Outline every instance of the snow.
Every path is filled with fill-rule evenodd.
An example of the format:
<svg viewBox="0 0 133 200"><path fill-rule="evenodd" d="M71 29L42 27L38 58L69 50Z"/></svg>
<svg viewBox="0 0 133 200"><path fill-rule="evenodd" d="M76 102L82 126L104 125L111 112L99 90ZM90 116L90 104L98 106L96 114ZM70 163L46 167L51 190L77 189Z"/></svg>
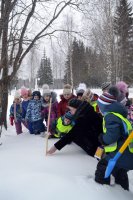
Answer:
<svg viewBox="0 0 133 200"><path fill-rule="evenodd" d="M60 151L55 152L55 154L48 156L45 155L45 151L46 143L45 138L42 138L38 135L30 135L27 130L23 126L23 134L17 136L15 132L15 127L8 125L8 131L3 130L2 135L2 143L3 143L0 147L0 200L51 200L55 199L62 200L88 200L89 198L93 198L93 200L100 200L98 199L107 200L114 200L119 199L123 200L127 199L129 200L133 198L133 171L129 171L130 188L130 192L125 191L118 185L110 186L97 184L94 180L94 175L97 163L96 159L89 156L79 147L77 145L73 144L68 145ZM49 139L48 142L48 146L49 148L55 143L56 139ZM10 107L13 97L12 94L9 98L9 107ZM60 89L58 95L61 91Z"/></svg>

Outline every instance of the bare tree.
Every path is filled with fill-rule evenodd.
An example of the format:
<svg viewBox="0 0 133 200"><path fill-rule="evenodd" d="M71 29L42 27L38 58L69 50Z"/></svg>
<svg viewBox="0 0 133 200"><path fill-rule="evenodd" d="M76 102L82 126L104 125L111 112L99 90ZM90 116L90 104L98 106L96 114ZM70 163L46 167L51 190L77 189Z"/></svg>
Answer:
<svg viewBox="0 0 133 200"><path fill-rule="evenodd" d="M0 53L1 57L0 60L0 93L2 112L3 119L5 128L7 128L6 116L7 112L8 96L8 86L10 85L10 81L12 80L19 68L23 60L32 47L33 47L38 40L44 37L50 36L59 30L58 26L54 26L62 12L69 6L73 7L77 10L82 3L84 2L80 0L68 0L64 1L46 0L21 0L23 1L15 0L1 0L0 5L1 16L0 21ZM35 29L36 31L32 28L36 25ZM41 25L37 26L38 22ZM9 67L10 68L10 75L9 72Z"/></svg>
<svg viewBox="0 0 133 200"><path fill-rule="evenodd" d="M88 22L89 20L89 24L93 27L88 29L91 30L89 33L86 31L86 35L87 37L87 33L89 38L90 38L91 44L96 51L101 53L104 57L105 62L104 63L103 67L106 74L106 80L102 80L104 81L108 80L106 81L112 82L113 80L113 76L114 76L112 72L115 71L114 68L114 41L113 22L114 8L116 4L114 0L94 0L92 5L93 11L92 9L92 13L91 17L90 14L85 16Z"/></svg>

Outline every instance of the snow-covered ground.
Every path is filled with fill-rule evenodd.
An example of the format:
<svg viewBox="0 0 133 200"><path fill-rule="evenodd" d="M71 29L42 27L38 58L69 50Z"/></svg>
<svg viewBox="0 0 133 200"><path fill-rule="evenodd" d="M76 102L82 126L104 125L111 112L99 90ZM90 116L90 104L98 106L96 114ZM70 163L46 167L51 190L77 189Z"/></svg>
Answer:
<svg viewBox="0 0 133 200"><path fill-rule="evenodd" d="M86 200L90 199L97 200L101 199L104 200L114 200L119 199L123 200L127 199L129 200L133 198L133 171L129 172L130 188L130 192L124 191L121 187L117 185L114 186L100 185L94 182L94 174L97 163L97 160L89 156L79 147L74 144L70 144L61 150L50 156L45 156L45 139L37 135L30 135L27 130L23 127L23 134L19 135L16 135L14 125L13 127L9 125L7 131L3 130L2 135L2 143L3 143L0 147L0 199L3 200L69 200ZM51 147L57 139L50 139L48 142L48 146ZM13 97L12 94L9 98L9 107L10 107ZM99 94L100 94L101 90L92 90ZM58 95L60 92L58 90Z"/></svg>

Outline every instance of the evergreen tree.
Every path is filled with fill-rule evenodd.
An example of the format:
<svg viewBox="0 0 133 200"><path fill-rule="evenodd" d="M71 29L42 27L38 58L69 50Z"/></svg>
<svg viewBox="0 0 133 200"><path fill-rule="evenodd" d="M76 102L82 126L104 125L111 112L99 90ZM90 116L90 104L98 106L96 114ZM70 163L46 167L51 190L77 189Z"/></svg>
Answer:
<svg viewBox="0 0 133 200"><path fill-rule="evenodd" d="M132 59L133 51L133 47L132 43L133 39L133 33L132 29L133 23L132 12L132 8L128 2L126 1L128 0L120 0L119 5L117 8L116 13L116 15L114 19L114 31L116 36L117 36L118 54L118 66L119 71L118 75L121 80L124 80L129 82L131 78L131 70L133 67Z"/></svg>
<svg viewBox="0 0 133 200"><path fill-rule="evenodd" d="M49 85L53 84L53 78L51 66L50 59L45 56L45 52L44 55L42 59L41 60L40 68L39 69L37 75L38 81L38 85L41 86L44 84L48 84Z"/></svg>
<svg viewBox="0 0 133 200"><path fill-rule="evenodd" d="M106 74L103 66L107 65L106 64L106 62L104 58L104 55L98 53L92 49L87 47L86 49L82 41L78 41L77 42L76 37L73 42L72 49L72 65L73 79L74 87L77 87L78 84L82 82L89 86L99 86L104 82L106 78ZM68 83L71 84L70 75L70 55L68 51L67 59L65 65L66 71L65 69L64 83Z"/></svg>
<svg viewBox="0 0 133 200"><path fill-rule="evenodd" d="M64 82L66 83L70 83L70 55L71 57L72 62L72 66L73 82L75 88L78 84L82 82L86 83L88 76L88 66L85 59L85 48L83 42L75 40L77 39L75 38L72 45L72 51L71 49L72 54L71 56L69 51L68 54L67 59L65 65L66 69L65 71Z"/></svg>

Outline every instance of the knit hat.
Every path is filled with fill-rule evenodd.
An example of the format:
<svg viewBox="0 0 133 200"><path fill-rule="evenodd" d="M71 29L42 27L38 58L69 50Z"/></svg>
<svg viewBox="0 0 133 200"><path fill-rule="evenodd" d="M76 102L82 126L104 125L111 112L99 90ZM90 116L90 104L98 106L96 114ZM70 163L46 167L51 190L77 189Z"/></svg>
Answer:
<svg viewBox="0 0 133 200"><path fill-rule="evenodd" d="M80 83L76 90L77 97L78 96L82 96L83 94L86 90L87 89L85 83Z"/></svg>
<svg viewBox="0 0 133 200"><path fill-rule="evenodd" d="M28 95L28 90L24 87L23 86L20 90L21 96Z"/></svg>
<svg viewBox="0 0 133 200"><path fill-rule="evenodd" d="M98 99L98 103L99 101L100 103L105 105L109 105L117 101L115 97L111 94L107 92L103 93Z"/></svg>
<svg viewBox="0 0 133 200"><path fill-rule="evenodd" d="M63 95L67 94L71 94L72 92L72 90L71 85L68 84L64 85L63 94Z"/></svg>
<svg viewBox="0 0 133 200"><path fill-rule="evenodd" d="M65 113L64 117L70 120L70 122L73 118L73 116L70 111L69 111Z"/></svg>
<svg viewBox="0 0 133 200"><path fill-rule="evenodd" d="M128 91L128 85L123 81L119 81L121 82L117 82L116 85L116 86L120 91L121 92L122 92L125 96Z"/></svg>
<svg viewBox="0 0 133 200"><path fill-rule="evenodd" d="M40 99L41 98L41 94L40 91L34 91L32 94L33 98L36 96L40 97L38 98Z"/></svg>
<svg viewBox="0 0 133 200"><path fill-rule="evenodd" d="M50 95L51 95L51 92L48 85L46 84L45 83L42 87L43 91L43 96Z"/></svg>
<svg viewBox="0 0 133 200"><path fill-rule="evenodd" d="M109 88L111 85L112 84L108 82L104 82L101 87L102 91Z"/></svg>
<svg viewBox="0 0 133 200"><path fill-rule="evenodd" d="M117 102L116 97L115 97L111 94L108 92L104 92L98 99L97 101L99 109L102 113L102 114L106 113L106 108L107 110L108 112L108 106L112 104L113 103Z"/></svg>
<svg viewBox="0 0 133 200"><path fill-rule="evenodd" d="M118 99L118 98L120 94L120 93L119 89L115 86L111 86L108 90L108 93L112 95L117 99Z"/></svg>
<svg viewBox="0 0 133 200"><path fill-rule="evenodd" d="M19 91L15 91L14 98L15 99L19 99L21 95L20 95Z"/></svg>
<svg viewBox="0 0 133 200"><path fill-rule="evenodd" d="M79 89L81 90L76 91L77 96L82 96L85 91L83 89Z"/></svg>
<svg viewBox="0 0 133 200"><path fill-rule="evenodd" d="M78 109L77 108L81 105L82 101L75 98L71 99L68 103L68 106Z"/></svg>

